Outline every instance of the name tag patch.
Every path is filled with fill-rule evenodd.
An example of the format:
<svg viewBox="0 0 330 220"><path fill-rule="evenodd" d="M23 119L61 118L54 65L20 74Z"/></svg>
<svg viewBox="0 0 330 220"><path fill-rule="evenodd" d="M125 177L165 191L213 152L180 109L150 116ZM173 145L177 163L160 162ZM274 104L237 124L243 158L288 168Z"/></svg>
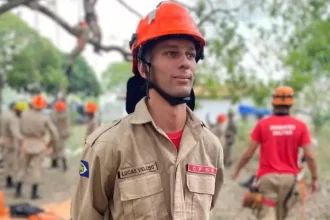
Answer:
<svg viewBox="0 0 330 220"><path fill-rule="evenodd" d="M128 168L123 169L119 170L118 174L120 179L125 178L126 178L142 174L149 172L153 172L158 170L157 164L156 162L152 162L152 163L145 164L134 167Z"/></svg>
<svg viewBox="0 0 330 220"><path fill-rule="evenodd" d="M188 164L188 172L197 173L205 174L216 175L217 170L218 169L213 167L207 166L202 166L198 165Z"/></svg>

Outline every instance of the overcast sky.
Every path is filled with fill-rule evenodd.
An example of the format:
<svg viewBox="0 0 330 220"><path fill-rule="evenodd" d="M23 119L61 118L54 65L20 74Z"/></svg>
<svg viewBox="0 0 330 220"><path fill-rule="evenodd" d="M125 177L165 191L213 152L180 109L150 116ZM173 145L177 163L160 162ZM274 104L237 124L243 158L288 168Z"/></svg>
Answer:
<svg viewBox="0 0 330 220"><path fill-rule="evenodd" d="M124 40L129 40L130 36L135 30L138 22L138 18L114 0L98 0L96 9L99 16L99 20L103 35L102 43L105 45L112 44L122 45ZM68 53L75 45L76 39L60 27L59 27L49 18L41 14L37 14L31 10L23 7L13 10L16 14L18 11L22 19L38 30L44 36L48 38L61 50ZM112 62L122 60L122 56L116 52L107 53L103 53L103 55L98 55L93 52L93 47L88 46L82 54L87 58L88 62L96 72L99 78L103 70ZM58 14L72 25L78 22L83 16L82 0L57 0L57 8ZM125 0L126 3L130 5L144 15L152 11L161 0ZM245 66L255 66L248 54L244 60ZM259 20L260 25L267 25L267 20L259 15L253 16ZM258 75L262 78L267 78L267 73L263 70L258 68ZM252 53L258 50L258 45L252 45ZM241 30L248 36L252 34L247 30ZM254 17L250 14L245 15L252 18ZM187 0L183 0L185 3Z"/></svg>

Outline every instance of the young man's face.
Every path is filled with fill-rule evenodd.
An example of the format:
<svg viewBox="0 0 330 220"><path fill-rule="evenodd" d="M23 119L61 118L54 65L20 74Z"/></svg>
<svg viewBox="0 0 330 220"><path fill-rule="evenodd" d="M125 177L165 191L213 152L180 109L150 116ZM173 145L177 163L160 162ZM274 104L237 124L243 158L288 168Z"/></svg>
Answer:
<svg viewBox="0 0 330 220"><path fill-rule="evenodd" d="M189 96L191 91L194 79L197 66L196 59L196 49L194 44L192 41L183 39L171 39L160 42L154 46L151 52L151 82L168 94L175 97L184 97ZM142 66L140 63L139 67L139 71L143 72ZM142 77L146 75L142 73Z"/></svg>

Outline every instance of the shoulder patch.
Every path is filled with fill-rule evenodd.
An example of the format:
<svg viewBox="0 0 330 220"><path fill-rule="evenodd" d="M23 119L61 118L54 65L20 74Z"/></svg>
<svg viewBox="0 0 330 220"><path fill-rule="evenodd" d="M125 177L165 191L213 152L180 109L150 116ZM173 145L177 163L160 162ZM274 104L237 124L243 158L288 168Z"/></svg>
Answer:
<svg viewBox="0 0 330 220"><path fill-rule="evenodd" d="M81 160L80 165L79 172L80 176L84 177L89 178L89 165L87 161Z"/></svg>
<svg viewBox="0 0 330 220"><path fill-rule="evenodd" d="M122 119L118 119L120 120L117 120L110 124L103 124L98 128L90 135L89 136L85 142L87 144L90 146L94 144L97 139L104 133L110 129L118 124L119 124Z"/></svg>

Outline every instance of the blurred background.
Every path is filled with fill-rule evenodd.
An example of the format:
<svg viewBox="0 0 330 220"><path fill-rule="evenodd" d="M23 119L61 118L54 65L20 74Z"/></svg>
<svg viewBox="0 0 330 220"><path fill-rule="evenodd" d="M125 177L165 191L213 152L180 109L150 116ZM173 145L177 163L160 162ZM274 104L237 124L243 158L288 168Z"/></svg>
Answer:
<svg viewBox="0 0 330 220"><path fill-rule="evenodd" d="M307 219L330 219L330 179L328 142L330 127L330 6L327 0L301 0L297 1L277 0L177 0L188 8L207 40L207 47L204 60L200 62L194 87L197 98L196 114L204 121L208 117L214 123L218 114L227 114L229 109L233 109L238 127L238 136L233 148L235 163L248 143L249 135L258 117L270 115L271 111L271 94L277 85L288 85L294 88L296 101L293 110L293 114L308 123L317 152L321 175L319 196L309 198L307 203ZM126 115L125 106L126 82L132 74L128 42L138 23L139 19L155 8L160 0L96 0L94 6L102 36L101 43L91 39L75 60L70 75L65 74L68 64L68 57L80 36L74 27L85 18L85 12L82 0L0 0L0 104L2 112L8 111L9 103L19 101L30 101L35 94L42 93L49 103L49 107L44 110L44 114L50 115L53 110L52 105L62 91L67 91L67 99L73 128L73 132L66 144L66 151L69 158L69 170L64 173L59 170L49 170L49 158L44 159L45 179L41 189L42 199L31 203L41 206L52 203L60 203L69 200L77 178L85 131L84 104L90 101L96 102L99 107L97 118L100 123L108 123ZM222 194L222 200L214 215L214 219L232 219L238 212L243 192L236 183L229 180L232 170L228 168ZM4 178L0 178L0 188L5 194L5 205L17 202L13 197L13 192L4 188ZM249 164L243 179L253 173L257 164L257 158ZM237 219L246 219L250 214L247 210ZM300 219L293 212L291 219ZM97 45L100 52L94 52ZM27 198L21 200L30 202Z"/></svg>

